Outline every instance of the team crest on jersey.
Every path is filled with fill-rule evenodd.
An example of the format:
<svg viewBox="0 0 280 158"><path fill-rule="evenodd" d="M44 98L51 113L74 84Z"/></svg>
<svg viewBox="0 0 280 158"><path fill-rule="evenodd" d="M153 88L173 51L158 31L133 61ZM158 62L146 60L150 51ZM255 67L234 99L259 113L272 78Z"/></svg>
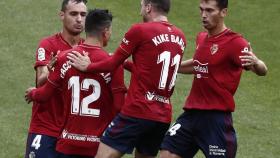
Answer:
<svg viewBox="0 0 280 158"><path fill-rule="evenodd" d="M34 152L33 151L29 153L29 158L35 158L36 156Z"/></svg>
<svg viewBox="0 0 280 158"><path fill-rule="evenodd" d="M213 44L211 48L210 49L212 55L214 55L218 50L219 49L218 44Z"/></svg>
<svg viewBox="0 0 280 158"><path fill-rule="evenodd" d="M41 61L45 60L45 49L43 48L39 48L38 51L38 60Z"/></svg>

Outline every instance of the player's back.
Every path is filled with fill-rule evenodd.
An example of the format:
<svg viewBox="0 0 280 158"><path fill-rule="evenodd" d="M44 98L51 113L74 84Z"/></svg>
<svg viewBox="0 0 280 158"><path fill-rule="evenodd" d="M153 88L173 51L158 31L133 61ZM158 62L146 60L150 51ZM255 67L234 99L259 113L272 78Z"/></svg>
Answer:
<svg viewBox="0 0 280 158"><path fill-rule="evenodd" d="M182 31L175 26L167 22L150 22L148 23L142 23L134 25L126 34L121 46L126 52L131 52L134 65L131 81L125 105L122 111L126 115L165 122L171 122L171 107L170 98L172 94L175 83L177 71L181 61L186 44L185 36Z"/></svg>
<svg viewBox="0 0 280 158"><path fill-rule="evenodd" d="M61 107L62 101L60 91L56 91L54 95L47 102L41 103L34 102L32 108L32 117L30 123L30 127L29 132L32 133L42 134L54 137L58 137L62 127L65 117L62 105ZM51 59L51 53L54 53L54 55L59 51L64 51L72 48L72 46L67 43L62 36L60 32L51 36L43 38L40 42L36 54L36 61L34 67L36 69L41 66L46 66ZM81 43L84 41L82 40L79 42ZM37 83L37 76L36 81Z"/></svg>
<svg viewBox="0 0 280 158"><path fill-rule="evenodd" d="M94 156L96 152L99 142L99 138L114 116L113 111L113 99L110 85L111 81L111 73L104 74L94 73L83 73L70 66L66 58L66 54L63 54L61 58L62 63L57 63L63 66L57 66L61 68L60 73L60 77L63 78L62 87L65 107L67 107L67 119L60 137L57 144L57 150L63 153L68 154L83 155ZM109 55L99 47L95 47L83 44L72 50L82 53L81 52L85 51L89 53L89 56L92 62L103 60L109 57Z"/></svg>

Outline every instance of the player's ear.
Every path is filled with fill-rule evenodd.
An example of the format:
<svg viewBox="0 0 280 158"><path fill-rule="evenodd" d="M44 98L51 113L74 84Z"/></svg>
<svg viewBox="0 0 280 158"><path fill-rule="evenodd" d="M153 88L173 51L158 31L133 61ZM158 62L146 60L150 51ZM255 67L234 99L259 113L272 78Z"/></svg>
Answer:
<svg viewBox="0 0 280 158"><path fill-rule="evenodd" d="M152 9L152 5L153 4L149 3L145 6L146 13L150 13Z"/></svg>
<svg viewBox="0 0 280 158"><path fill-rule="evenodd" d="M66 14L62 11L60 11L58 15L59 15L60 20L63 20L64 18L64 14Z"/></svg>
<svg viewBox="0 0 280 158"><path fill-rule="evenodd" d="M227 13L228 9L227 8L223 8L221 11L221 15L223 18L227 16Z"/></svg>

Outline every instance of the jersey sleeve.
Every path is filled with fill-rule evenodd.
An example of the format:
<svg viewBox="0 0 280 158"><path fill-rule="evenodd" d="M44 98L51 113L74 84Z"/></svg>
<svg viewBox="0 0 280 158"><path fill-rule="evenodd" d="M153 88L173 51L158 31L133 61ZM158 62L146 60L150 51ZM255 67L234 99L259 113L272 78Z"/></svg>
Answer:
<svg viewBox="0 0 280 158"><path fill-rule="evenodd" d="M239 67L242 67L242 63L240 58L238 58L244 54L242 53L249 52L249 45L247 41L243 38L242 37L238 37L234 39L233 40L231 43L231 49L229 50L232 50L229 55L230 55L231 60L232 58L233 63Z"/></svg>
<svg viewBox="0 0 280 158"><path fill-rule="evenodd" d="M140 26L136 24L137 25L133 25L128 31L125 35L119 47L124 50L125 54L126 52L128 56L129 55L133 54L134 50L138 47L141 41L141 28Z"/></svg>
<svg viewBox="0 0 280 158"><path fill-rule="evenodd" d="M51 47L52 47L50 42L47 40L44 40L40 41L40 42L36 52L36 61L34 66L35 70L38 66L46 66L50 60L51 58L51 54L52 52Z"/></svg>
<svg viewBox="0 0 280 158"><path fill-rule="evenodd" d="M123 66L119 66L113 73L111 85L111 87L113 95L114 113L118 113L123 105L124 103L125 94L127 90L124 81L124 71Z"/></svg>
<svg viewBox="0 0 280 158"><path fill-rule="evenodd" d="M68 67L70 66L68 65L67 64L67 63L65 59L65 56L59 56L57 60L57 62L54 68L54 71L51 71L48 77L48 82L49 82L56 87L59 88L62 83L64 76L65 78L65 72L63 75L63 73L67 68Z"/></svg>

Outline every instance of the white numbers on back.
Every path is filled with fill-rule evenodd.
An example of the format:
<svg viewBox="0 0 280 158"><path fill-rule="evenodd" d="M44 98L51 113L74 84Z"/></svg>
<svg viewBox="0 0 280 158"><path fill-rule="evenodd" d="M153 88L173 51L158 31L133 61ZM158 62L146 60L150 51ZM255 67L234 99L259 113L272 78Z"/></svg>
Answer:
<svg viewBox="0 0 280 158"><path fill-rule="evenodd" d="M93 79L84 79L81 84L81 87L80 85L80 81L79 76L73 76L69 79L68 84L68 89L72 88L72 95L71 110L71 114L74 114L84 116L99 117L100 113L100 109L97 109L89 108L88 105L97 100L98 100L101 94L101 88L99 82ZM93 92L88 96L82 99L80 107L80 91L85 91L89 90L90 86L92 86Z"/></svg>
<svg viewBox="0 0 280 158"><path fill-rule="evenodd" d="M170 64L171 52L167 51L165 51L159 55L158 58L157 64L162 63L163 63L162 66L161 74L158 88L161 89L165 89L166 87L167 80L168 76L169 68ZM173 74L172 79L168 88L169 88L170 91L175 85L176 77L180 62L181 57L178 53L173 59L171 65L171 66L175 66L175 69Z"/></svg>
<svg viewBox="0 0 280 158"><path fill-rule="evenodd" d="M32 145L31 143L31 147L34 147L37 151L41 145L40 143L41 141L42 135L36 135L34 139L33 140Z"/></svg>

